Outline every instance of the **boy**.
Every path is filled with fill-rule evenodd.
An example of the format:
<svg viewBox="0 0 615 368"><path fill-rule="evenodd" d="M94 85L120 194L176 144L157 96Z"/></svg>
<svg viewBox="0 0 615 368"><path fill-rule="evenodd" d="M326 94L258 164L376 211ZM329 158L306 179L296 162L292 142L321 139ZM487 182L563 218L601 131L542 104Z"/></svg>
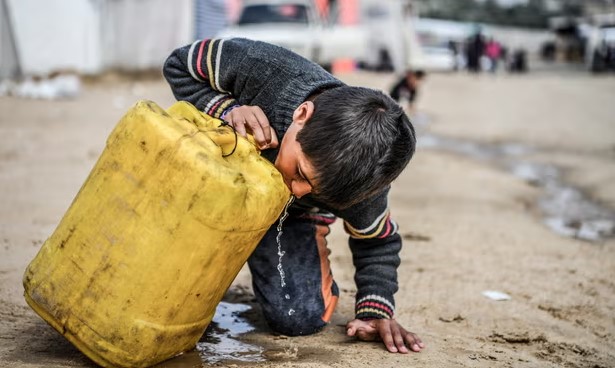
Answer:
<svg viewBox="0 0 615 368"><path fill-rule="evenodd" d="M404 76L391 88L390 95L395 101L400 102L405 98L408 102L411 111L414 107L414 103L416 100L419 90L420 83L421 83L425 76L425 73L421 70L414 71L409 69Z"/></svg>
<svg viewBox="0 0 615 368"><path fill-rule="evenodd" d="M347 334L366 341L381 339L390 352L420 351L425 346L416 335L407 331L394 319L394 294L397 290L397 270L402 239L397 233L397 226L389 216L387 197L390 182L400 174L414 153L415 138L412 126L402 109L388 97L376 90L347 86L315 64L281 47L245 39L213 39L200 41L175 50L165 63L164 74L177 100L186 100L208 114L225 120L241 135L252 133L264 156L273 162L291 191L298 199L291 207L283 229L284 253L278 249L276 223L266 234L248 261L255 293L270 327L280 333L293 336L311 334L320 330L330 321L339 293L329 267L326 237L331 223L338 217L343 218L356 270L356 318L347 324Z"/></svg>

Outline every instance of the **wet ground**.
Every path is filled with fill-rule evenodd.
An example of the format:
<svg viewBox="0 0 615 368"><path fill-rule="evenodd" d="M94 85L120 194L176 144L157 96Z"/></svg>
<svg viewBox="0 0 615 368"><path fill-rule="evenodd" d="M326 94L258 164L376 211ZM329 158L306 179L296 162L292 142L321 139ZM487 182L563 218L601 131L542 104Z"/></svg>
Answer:
<svg viewBox="0 0 615 368"><path fill-rule="evenodd" d="M560 170L556 166L530 161L532 155L537 153L537 149L513 142L502 142L494 144L467 141L422 133L428 129L429 116L420 113L413 117L413 122L421 133L419 137L419 149L439 150L457 155L464 156L509 172L541 190L541 194L532 205L539 209L545 225L557 234L591 242L599 242L615 236L615 211L597 202L577 188L564 182ZM223 302L218 307L212 323L197 346L200 361L209 364L217 363L247 365L272 360L296 360L300 352L298 347L280 351L270 350L243 341L245 334L256 329L250 320L242 315L258 307L254 304ZM280 261L284 254L283 247L278 237ZM281 274L281 280L284 280L281 260L278 267ZM186 356L176 361L185 361ZM230 295L237 292L231 289Z"/></svg>
<svg viewBox="0 0 615 368"><path fill-rule="evenodd" d="M253 345L240 340L242 335L255 329L246 318L242 317L241 313L251 310L251 306L247 304L222 302L218 306L212 323L208 328L196 348L202 361L208 363L227 362L231 361L238 362L262 362L266 360L265 355L265 349L257 345Z"/></svg>
<svg viewBox="0 0 615 368"><path fill-rule="evenodd" d="M164 367L237 366L282 367L497 367L615 367L615 281L615 242L613 234L615 200L615 79L559 70L520 76L429 75L414 120L420 132L418 152L407 170L392 187L390 206L405 242L399 271L400 289L396 296L397 320L424 339L428 348L420 354L403 355L386 353L380 343L361 343L345 336L343 326L352 316L355 290L351 257L340 222L335 224L329 237L333 272L342 294L331 325L315 336L292 338L271 334L261 316L250 289L250 277L243 269L195 350L160 365ZM104 146L104 140L121 115L136 99L147 98L169 107L173 100L163 81L129 81L114 79L88 85L78 100L55 102L0 98L0 367L87 367L93 364L27 307L22 296L21 277L26 266L57 225ZM394 80L390 75L359 73L342 76L347 82L385 89ZM499 302L483 296L486 290L503 292L510 298Z"/></svg>
<svg viewBox="0 0 615 368"><path fill-rule="evenodd" d="M537 149L531 148L522 144L512 142L493 144L465 141L428 134L420 137L419 148L435 149L469 157L489 164L510 172L514 175L541 189L542 194L535 204L541 212L546 226L558 234L594 242L615 236L615 211L591 198L580 189L564 181L560 170L554 165L532 162L529 156L537 154Z"/></svg>

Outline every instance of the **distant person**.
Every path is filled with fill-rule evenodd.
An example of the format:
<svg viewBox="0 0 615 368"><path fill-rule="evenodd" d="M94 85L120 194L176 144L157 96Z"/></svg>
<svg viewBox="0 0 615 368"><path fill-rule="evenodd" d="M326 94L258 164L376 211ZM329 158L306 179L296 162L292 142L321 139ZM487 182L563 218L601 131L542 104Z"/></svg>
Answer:
<svg viewBox="0 0 615 368"><path fill-rule="evenodd" d="M596 47L592 54L591 65L591 71L596 73L601 72L608 70L609 49L605 41L602 41L602 43Z"/></svg>
<svg viewBox="0 0 615 368"><path fill-rule="evenodd" d="M615 47L604 40L597 46L593 52L591 62L591 71L596 72L615 71Z"/></svg>
<svg viewBox="0 0 615 368"><path fill-rule="evenodd" d="M553 41L547 41L542 44L541 49L541 59L547 62L551 62L555 61L556 53L557 49L556 47L556 43Z"/></svg>
<svg viewBox="0 0 615 368"><path fill-rule="evenodd" d="M509 52L509 50L507 46L503 44L501 44L500 59L503 63L504 64L504 68L506 68L508 64Z"/></svg>
<svg viewBox="0 0 615 368"><path fill-rule="evenodd" d="M468 39L466 46L467 63L467 67L470 72L477 73L481 72L481 58L484 54L485 48L485 41L483 36L479 27L476 28L476 33Z"/></svg>
<svg viewBox="0 0 615 368"><path fill-rule="evenodd" d="M510 66L509 67L509 71L513 73L524 73L528 71L527 58L527 53L525 49L521 48L515 50L511 58Z"/></svg>
<svg viewBox="0 0 615 368"><path fill-rule="evenodd" d="M278 231L275 223L268 231L248 260L255 296L271 329L278 333L293 336L315 334L328 324L337 303L339 291L330 268L326 236L330 233L330 225L338 218L343 219L355 268L356 296L354 314L346 326L346 334L367 341L382 341L390 352L407 353L425 348L419 337L406 329L396 320L394 295L398 289L397 269L400 264L402 239L390 214L388 198L390 184L405 168L415 150L415 131L406 113L392 98L377 90L347 85L314 63L284 48L248 39L233 38L204 40L176 49L166 61L163 71L175 97L193 104L200 110L231 125L240 136L251 132L264 157L279 170L286 184L297 199L291 207L283 229L285 276L279 273L280 251L277 243Z"/></svg>
<svg viewBox="0 0 615 368"><path fill-rule="evenodd" d="M415 71L409 70L391 89L389 94L393 99L399 103L405 100L407 101L411 110L413 109L419 91L419 87L425 77L425 72L421 70L417 70Z"/></svg>
<svg viewBox="0 0 615 368"><path fill-rule="evenodd" d="M501 57L501 47L500 43L496 41L492 37L487 43L485 47L485 54L489 59L490 63L489 65L491 73L496 73L498 66L498 62Z"/></svg>

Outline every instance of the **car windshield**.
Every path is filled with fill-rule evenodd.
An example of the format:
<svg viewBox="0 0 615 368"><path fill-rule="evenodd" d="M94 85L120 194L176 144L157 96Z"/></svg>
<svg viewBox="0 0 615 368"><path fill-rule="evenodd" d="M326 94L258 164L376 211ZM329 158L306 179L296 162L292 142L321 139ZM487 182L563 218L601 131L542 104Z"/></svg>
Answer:
<svg viewBox="0 0 615 368"><path fill-rule="evenodd" d="M258 5L246 6L243 10L238 22L239 25L269 23L289 23L308 24L308 18L306 6L298 4L283 4L279 5Z"/></svg>

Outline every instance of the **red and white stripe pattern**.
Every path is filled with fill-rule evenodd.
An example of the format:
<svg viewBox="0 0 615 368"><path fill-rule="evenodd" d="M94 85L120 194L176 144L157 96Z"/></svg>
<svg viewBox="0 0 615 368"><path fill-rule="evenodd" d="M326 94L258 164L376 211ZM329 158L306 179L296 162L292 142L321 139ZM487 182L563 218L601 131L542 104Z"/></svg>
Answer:
<svg viewBox="0 0 615 368"><path fill-rule="evenodd" d="M318 224L328 226L332 224L336 221L336 216L328 212L322 211L309 211L311 212L307 212L300 216L302 218L306 218L311 220Z"/></svg>
<svg viewBox="0 0 615 368"><path fill-rule="evenodd" d="M370 319L392 319L394 315L394 306L390 301L383 297L374 294L370 294L359 299L356 304L355 309L355 314L357 319L369 320Z"/></svg>
<svg viewBox="0 0 615 368"><path fill-rule="evenodd" d="M204 110L205 114L218 118L225 114L226 110L237 105L237 101L225 90L220 86L220 62L223 49L224 40L220 39L207 39L195 41L191 46L189 50L186 63L190 74L194 79L202 83L208 83L213 90L220 92L219 95L210 100Z"/></svg>

